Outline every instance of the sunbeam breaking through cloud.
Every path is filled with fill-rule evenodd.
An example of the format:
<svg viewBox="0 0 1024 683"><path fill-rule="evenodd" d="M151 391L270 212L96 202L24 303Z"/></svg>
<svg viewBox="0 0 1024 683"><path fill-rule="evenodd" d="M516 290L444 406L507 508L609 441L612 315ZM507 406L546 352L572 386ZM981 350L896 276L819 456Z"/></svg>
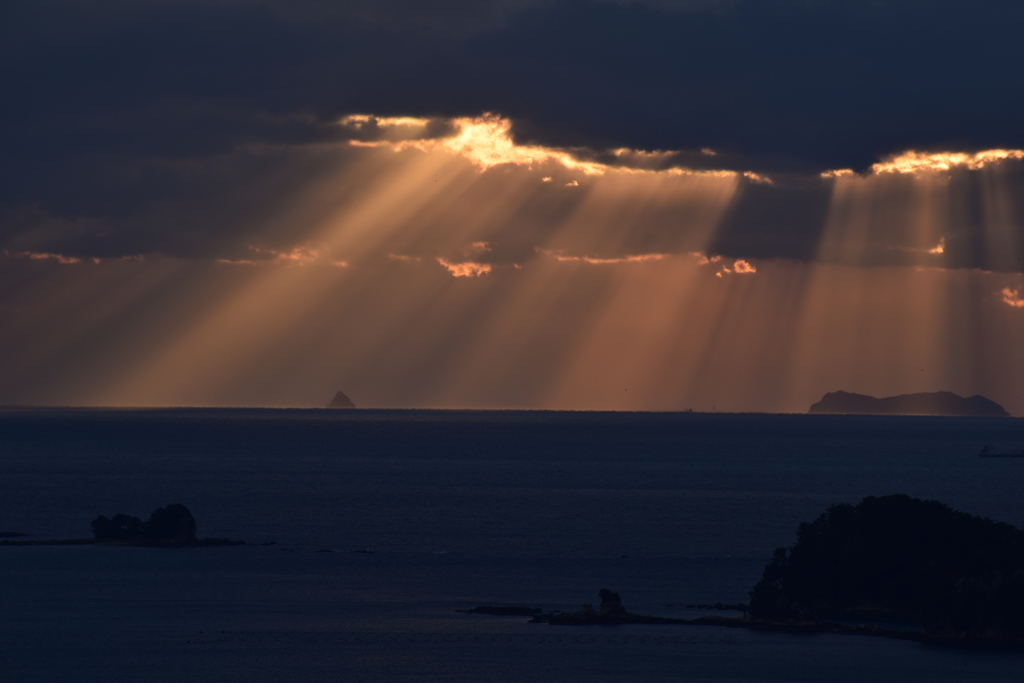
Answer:
<svg viewBox="0 0 1024 683"><path fill-rule="evenodd" d="M223 232L196 232L186 251L174 253L184 242L156 244L144 255L111 253L112 218L55 218L45 210L24 211L3 255L8 278L32 285L3 290L2 311L18 311L19 328L5 338L4 401L100 405L316 405L341 386L364 405L594 409L802 411L822 393L839 388L878 394L946 389L989 395L1021 413L1024 407L1012 389L1024 379L1024 366L1015 350L1024 339L1020 277L1023 153L1007 150L967 153L908 152L880 162L866 172L786 173L770 177L749 169L707 166L724 158L705 149L685 152L547 146L517 142L513 120L496 115L444 118L359 114L338 119L342 139L328 144L241 147L204 167L189 161L162 165L166 178L261 170L250 184L275 189L248 202L222 206Z"/></svg>

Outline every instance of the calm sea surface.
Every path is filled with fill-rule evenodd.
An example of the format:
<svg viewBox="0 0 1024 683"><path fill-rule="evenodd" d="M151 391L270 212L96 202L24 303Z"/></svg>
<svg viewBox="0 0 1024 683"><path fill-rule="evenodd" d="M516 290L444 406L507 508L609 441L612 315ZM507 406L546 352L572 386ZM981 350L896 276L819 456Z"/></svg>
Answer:
<svg viewBox="0 0 1024 683"><path fill-rule="evenodd" d="M801 636L682 626L560 627L454 612L482 604L517 604L569 611L597 599L598 588L617 590L631 611L669 616L697 616L686 604L744 601L775 546L792 544L798 522L812 519L831 504L897 492L939 500L965 511L1024 526L1024 459L983 459L975 456L984 443L1001 450L1024 449L1024 420L771 415L416 411L226 410L0 410L0 531L20 531L35 539L87 537L95 515L125 512L141 516L172 501L187 504L199 522L199 535L244 539L252 545L220 548L0 547L0 679L15 681L873 681L1021 681L1024 653L983 652L861 637Z"/></svg>

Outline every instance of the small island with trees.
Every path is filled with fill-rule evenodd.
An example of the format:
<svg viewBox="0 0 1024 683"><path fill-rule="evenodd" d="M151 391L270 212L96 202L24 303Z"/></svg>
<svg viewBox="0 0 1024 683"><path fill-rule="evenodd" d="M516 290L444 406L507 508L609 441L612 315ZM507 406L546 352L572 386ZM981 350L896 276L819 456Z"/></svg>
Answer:
<svg viewBox="0 0 1024 683"><path fill-rule="evenodd" d="M184 504L176 503L155 509L145 523L138 517L122 513L109 517L100 514L91 523L93 538L40 540L1 540L0 545L82 545L95 544L170 547L245 545L245 542L223 538L196 538L197 524L190 510Z"/></svg>

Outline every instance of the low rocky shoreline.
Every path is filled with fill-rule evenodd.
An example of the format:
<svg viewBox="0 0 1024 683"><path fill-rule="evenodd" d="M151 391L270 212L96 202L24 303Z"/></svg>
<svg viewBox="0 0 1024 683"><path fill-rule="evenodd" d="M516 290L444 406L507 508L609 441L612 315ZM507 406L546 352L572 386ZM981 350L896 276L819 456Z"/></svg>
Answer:
<svg viewBox="0 0 1024 683"><path fill-rule="evenodd" d="M602 602L598 610L587 604L579 611L568 613L556 611L547 613L539 607L521 606L479 606L474 608L455 610L460 613L496 616L529 616L529 623L544 623L557 626L650 625L705 626L803 634L825 634L881 637L949 647L1023 650L1024 640L995 637L947 636L928 634L921 631L892 629L867 624L851 625L831 621L766 619L746 616L738 617L706 616L689 619L636 614L625 610L617 593L603 589L600 593ZM743 607L743 605L707 605L708 608Z"/></svg>
<svg viewBox="0 0 1024 683"><path fill-rule="evenodd" d="M12 540L8 539L0 540L0 546L59 546L82 545L117 546L148 547L207 547L247 545L246 541L221 538L215 538L197 539L186 542L175 542L145 541L136 539L126 540L116 540L89 538L75 539L23 540Z"/></svg>
<svg viewBox="0 0 1024 683"><path fill-rule="evenodd" d="M846 625L833 622L794 622L753 619L745 617L726 617L710 616L686 619L627 613L622 615L583 615L579 613L545 613L539 608L517 607L504 612L496 608L481 607L468 610L455 610L462 613L504 616L530 616L526 612L536 612L527 623L546 623L551 625L568 626L625 625L633 624L652 625L705 626L804 634L826 634L881 637L949 647L1024 650L1024 641L1001 638L978 638L930 635L917 631L896 630L866 625Z"/></svg>

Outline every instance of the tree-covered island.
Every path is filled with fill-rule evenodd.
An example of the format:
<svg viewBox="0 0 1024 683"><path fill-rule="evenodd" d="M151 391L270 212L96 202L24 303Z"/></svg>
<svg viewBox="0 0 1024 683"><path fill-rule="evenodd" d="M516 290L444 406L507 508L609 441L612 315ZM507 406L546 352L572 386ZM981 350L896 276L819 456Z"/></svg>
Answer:
<svg viewBox="0 0 1024 683"><path fill-rule="evenodd" d="M795 545L777 549L750 595L749 618L777 622L798 622L843 619L918 623L924 636L970 640L1024 640L1024 531L1013 526L960 512L936 501L917 499L904 495L865 498L856 505L834 505L812 522L800 524Z"/></svg>
<svg viewBox="0 0 1024 683"><path fill-rule="evenodd" d="M93 544L177 547L245 545L244 541L221 538L196 538L197 524L192 512L184 504L176 503L155 509L145 523L138 517L122 513L109 517L100 514L92 522L93 538L38 540L0 540L0 545L30 546L37 545L84 545Z"/></svg>

